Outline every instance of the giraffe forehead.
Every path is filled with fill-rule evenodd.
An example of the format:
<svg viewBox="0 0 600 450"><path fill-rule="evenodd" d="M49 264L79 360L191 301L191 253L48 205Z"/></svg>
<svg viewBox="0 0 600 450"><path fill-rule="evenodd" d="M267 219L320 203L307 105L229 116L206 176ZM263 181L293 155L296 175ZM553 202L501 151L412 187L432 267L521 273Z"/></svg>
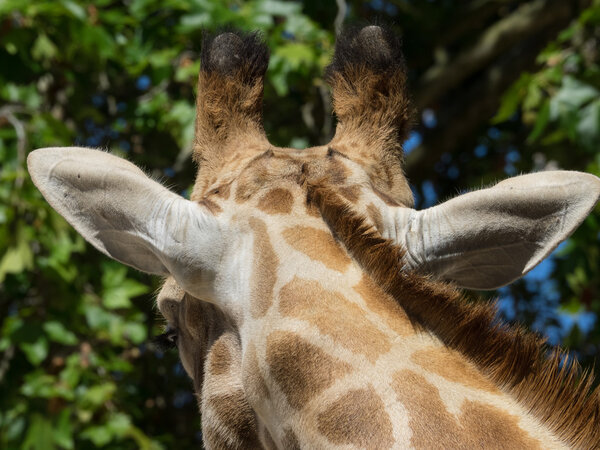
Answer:
<svg viewBox="0 0 600 450"><path fill-rule="evenodd" d="M239 203L243 203L255 197L257 193L263 193L273 188L286 189L299 186L303 187L308 183L319 182L339 186L349 183L351 179L360 178L361 170L359 165L349 160L339 153L329 151L325 148L318 147L304 150L282 149L270 149L245 164L236 178L236 187L235 200ZM215 182L208 193L219 183Z"/></svg>

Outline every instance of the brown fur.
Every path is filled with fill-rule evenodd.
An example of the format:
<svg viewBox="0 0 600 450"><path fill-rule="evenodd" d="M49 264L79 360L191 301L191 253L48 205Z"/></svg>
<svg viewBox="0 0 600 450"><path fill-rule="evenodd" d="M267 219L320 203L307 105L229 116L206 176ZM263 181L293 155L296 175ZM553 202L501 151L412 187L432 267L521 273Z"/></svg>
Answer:
<svg viewBox="0 0 600 450"><path fill-rule="evenodd" d="M273 291L276 280L276 269L279 263L279 260L273 249L267 232L266 225L260 219L252 218L248 221L255 234L254 245L254 252L256 259L256 266L253 272L251 313L254 318L263 317L271 305L273 300Z"/></svg>
<svg viewBox="0 0 600 450"><path fill-rule="evenodd" d="M316 261L319 261L329 268L341 272L345 271L351 263L351 260L339 244L332 238L331 234L325 231L305 226L296 226L284 230L282 234L287 243L295 249L305 254L310 258Z"/></svg>
<svg viewBox="0 0 600 450"><path fill-rule="evenodd" d="M311 187L309 197L319 208L324 219L353 256L384 290L392 295L415 323L436 335L445 345L462 353L498 386L508 392L563 440L573 446L584 448L600 448L600 389L592 390L593 377L586 373L581 374L576 362L560 349L548 349L541 338L516 326L511 326L498 322L493 304L469 303L452 285L435 282L426 277L403 271L403 250L378 235L363 218L352 212L339 195L324 187Z"/></svg>
<svg viewBox="0 0 600 450"><path fill-rule="evenodd" d="M416 449L427 449L438 448L443 441L444 448L461 449L481 448L486 449L526 449L539 448L539 444L520 428L518 424L519 418L491 406L471 401L465 402L461 407L461 414L456 416L448 412L437 388L428 382L424 377L409 370L403 370L393 374L393 387L397 394L397 398L407 409L412 436L411 443Z"/></svg>
<svg viewBox="0 0 600 450"><path fill-rule="evenodd" d="M326 73L326 78L333 88L333 106L338 119L336 133L330 145L338 151L353 159L360 159L377 189L388 194L396 201L407 206L412 206L413 198L402 168L402 144L412 123L413 112L407 92L407 77L398 39L390 32L379 27L366 27L359 31L349 30L339 37L333 61Z"/></svg>
<svg viewBox="0 0 600 450"><path fill-rule="evenodd" d="M278 331L270 334L267 340L266 357L272 379L278 384L292 407L299 410L309 401L331 385L337 380L350 372L351 368L347 363L327 354L321 349L293 333Z"/></svg>
<svg viewBox="0 0 600 450"><path fill-rule="evenodd" d="M268 50L258 34L225 33L215 37L208 36L204 39L201 57L202 63L198 81L198 91L196 105L197 112L193 153L194 160L201 165L195 189L203 193L209 181L200 173L216 175L230 165L237 166L242 159L251 158L269 147L262 125L262 109L264 76L268 63ZM241 141L243 145L240 150Z"/></svg>
<svg viewBox="0 0 600 450"><path fill-rule="evenodd" d="M239 442L249 446L248 448L260 448L260 443L256 431L257 430L255 413L247 402L244 391L241 389L207 398L207 403L218 420L219 424L227 429L229 437L235 436Z"/></svg>
<svg viewBox="0 0 600 450"><path fill-rule="evenodd" d="M481 392L488 391L488 392L499 393L498 388L489 380L485 377L463 358L454 351L444 347L440 348L430 348L421 350L416 352L411 355L411 360L422 367L429 372L437 374L450 381L462 384L473 388Z"/></svg>
<svg viewBox="0 0 600 450"><path fill-rule="evenodd" d="M344 394L325 409L318 417L319 425L319 431L331 442L338 445L348 444L357 446L361 448L378 449L388 449L394 444L393 429L392 424L383 402L373 388L369 386L369 388L352 390Z"/></svg>
<svg viewBox="0 0 600 450"><path fill-rule="evenodd" d="M258 204L259 209L269 214L289 214L292 209L294 199L290 191L286 189L276 188L266 193L260 200Z"/></svg>
<svg viewBox="0 0 600 450"><path fill-rule="evenodd" d="M355 304L350 302L339 293L325 290L318 282L295 278L281 289L279 307L280 311L284 316L293 317L309 322L318 328L320 332L331 337L338 343L353 352L362 354L372 363L391 349L391 343L388 337L364 316L364 311Z"/></svg>
<svg viewBox="0 0 600 450"><path fill-rule="evenodd" d="M369 309L384 319L386 324L400 336L408 336L415 333L414 328L405 312L393 298L379 287L367 276L363 275L362 280L353 288L363 299Z"/></svg>

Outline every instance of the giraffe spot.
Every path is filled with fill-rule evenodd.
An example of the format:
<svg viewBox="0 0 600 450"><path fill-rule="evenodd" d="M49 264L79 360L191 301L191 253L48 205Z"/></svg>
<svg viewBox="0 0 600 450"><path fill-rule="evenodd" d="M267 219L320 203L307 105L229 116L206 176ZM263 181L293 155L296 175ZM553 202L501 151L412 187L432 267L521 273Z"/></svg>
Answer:
<svg viewBox="0 0 600 450"><path fill-rule="evenodd" d="M258 361L255 348L251 343L245 353L243 365L243 386L249 397L257 400L270 398L270 393L259 367Z"/></svg>
<svg viewBox="0 0 600 450"><path fill-rule="evenodd" d="M293 204L293 197L289 190L280 188L276 188L266 193L260 200L257 207L268 214L288 214L291 212Z"/></svg>
<svg viewBox="0 0 600 450"><path fill-rule="evenodd" d="M212 375L222 375L229 372L232 361L232 355L225 335L217 340L212 346L210 350L209 365L209 370Z"/></svg>
<svg viewBox="0 0 600 450"><path fill-rule="evenodd" d="M413 361L425 369L441 376L450 381L455 382L477 389L495 393L499 393L498 388L480 373L458 353L449 349L443 347L426 349L415 352L411 357Z"/></svg>
<svg viewBox="0 0 600 450"><path fill-rule="evenodd" d="M300 450L299 442L297 436L291 428L284 429L284 433L282 445L284 449L289 450Z"/></svg>
<svg viewBox="0 0 600 450"><path fill-rule="evenodd" d="M257 218L250 218L249 223L254 232L254 264L251 289L251 302L250 309L252 317L256 319L265 315L272 303L274 286L276 281L276 273L279 260L272 247L265 223Z"/></svg>
<svg viewBox="0 0 600 450"><path fill-rule="evenodd" d="M223 394L209 397L208 401L208 405L212 411L214 418L217 422L218 428L226 428L231 435L235 436L236 440L240 441L249 446L248 448L256 448L260 445L258 437L256 433L257 427L255 414L249 404L243 390L237 390Z"/></svg>
<svg viewBox="0 0 600 450"><path fill-rule="evenodd" d="M414 334L414 328L405 312L402 308L391 296L387 294L367 275L363 275L362 280L353 288L363 299L370 310L384 319L387 325L400 336L406 336Z"/></svg>
<svg viewBox="0 0 600 450"><path fill-rule="evenodd" d="M338 189L339 193L347 200L351 203L356 203L358 200L360 195L361 189L359 185L351 185L349 186L345 186Z"/></svg>
<svg viewBox="0 0 600 450"><path fill-rule="evenodd" d="M356 353L361 353L373 364L379 356L388 352L391 348L391 344L387 336L364 316L364 311L357 305L349 301L339 293L326 290L316 281L307 281L294 278L281 289L279 307L281 313L285 316L292 317L309 322L317 327L321 333L329 336L339 344Z"/></svg>
<svg viewBox="0 0 600 450"><path fill-rule="evenodd" d="M345 394L330 405L318 417L318 429L332 444L343 445L355 445L361 448L384 449L389 448L394 444L393 429L391 421L385 409L384 403L371 386L367 388L353 390Z"/></svg>
<svg viewBox="0 0 600 450"><path fill-rule="evenodd" d="M443 441L445 448L517 448L521 449L540 448L539 443L531 438L518 424L518 418L495 407L478 402L466 401L462 405L460 415L456 416L448 412L440 396L439 391L422 376L410 370L402 370L394 373L392 384L398 399L407 409L409 416L409 423L412 433L411 444L418 449L438 448Z"/></svg>
<svg viewBox="0 0 600 450"><path fill-rule="evenodd" d="M383 231L384 227L383 223L383 219L380 210L372 203L370 203L367 207L367 212L370 218L379 232Z"/></svg>
<svg viewBox="0 0 600 450"><path fill-rule="evenodd" d="M304 405L321 392L329 387L337 380L349 373L351 369L348 364L326 353L317 346L290 332L277 331L270 334L267 339L266 357L272 379L277 383L292 407L300 410Z"/></svg>
<svg viewBox="0 0 600 450"><path fill-rule="evenodd" d="M347 268L351 261L347 255L329 232L306 226L297 226L283 230L283 237L290 246L299 251L305 254L311 259L319 261L329 268L337 271L342 272Z"/></svg>
<svg viewBox="0 0 600 450"><path fill-rule="evenodd" d="M204 206L208 209L214 214L216 214L222 212L222 209L218 204L211 200L206 198L204 198L198 202L200 205Z"/></svg>
<svg viewBox="0 0 600 450"><path fill-rule="evenodd" d="M230 436L230 431L220 428L216 428L212 426L202 425L202 432L204 447L206 448L222 450L226 450L232 447L233 436Z"/></svg>

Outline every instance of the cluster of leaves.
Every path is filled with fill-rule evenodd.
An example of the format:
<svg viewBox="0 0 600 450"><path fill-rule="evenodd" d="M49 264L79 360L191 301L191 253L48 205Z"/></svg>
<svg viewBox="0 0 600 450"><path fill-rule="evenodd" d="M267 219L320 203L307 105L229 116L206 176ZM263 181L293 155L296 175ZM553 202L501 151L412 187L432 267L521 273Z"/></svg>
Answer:
<svg viewBox="0 0 600 450"><path fill-rule="evenodd" d="M558 167L585 171L600 176L600 1L595 1L538 56L539 71L522 73L520 78L504 95L501 107L493 120L500 128L510 129L519 124L519 133L525 137L521 155L524 161L523 171ZM543 279L527 284L527 280L514 286L512 290L517 302L528 296L523 290L542 292L555 308L560 302L559 315L551 314L541 321L540 298L530 297L518 318L534 324L543 332L554 327L563 328L562 343L574 349L584 364L592 366L600 351L600 329L594 325L600 312L600 221L597 212L589 216L577 231L557 253L550 267L554 281Z"/></svg>
<svg viewBox="0 0 600 450"><path fill-rule="evenodd" d="M266 96L274 103L284 96L304 96L303 90L315 89L314 75L321 72L334 37L303 14L299 3L265 0L245 2L213 0L147 0L86 2L82 0L35 1L7 0L0 4L0 448L46 449L103 447L137 448L186 447L198 445L199 418L190 383L173 354L164 355L147 341L162 326L153 308L153 293L160 282L108 261L87 245L48 205L30 181L25 165L26 153L35 148L57 145L105 146L145 167L161 168L156 174L169 179L180 192L191 184L194 170L188 157L193 134L195 85L202 32L226 26L263 30L273 52ZM274 137L287 143L296 136L284 130ZM176 172L172 167L179 155L182 168Z"/></svg>

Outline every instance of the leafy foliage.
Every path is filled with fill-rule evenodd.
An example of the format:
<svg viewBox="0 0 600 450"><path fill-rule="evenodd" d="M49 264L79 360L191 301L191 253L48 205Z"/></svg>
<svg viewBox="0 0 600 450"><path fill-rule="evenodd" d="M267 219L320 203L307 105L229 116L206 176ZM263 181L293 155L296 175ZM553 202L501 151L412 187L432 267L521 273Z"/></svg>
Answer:
<svg viewBox="0 0 600 450"><path fill-rule="evenodd" d="M578 169L600 176L600 67L598 63L598 30L600 26L600 2L596 1L581 13L580 17L558 35L538 57L539 71L523 73L519 80L506 92L494 122L512 128L506 120L521 124L523 132L528 133L520 155L530 156L535 169L559 167ZM519 318L528 318L540 330L552 329L559 330L554 340L561 339L564 345L574 348L584 364L593 364L600 347L600 330L594 325L600 312L600 224L597 213L590 215L577 231L558 252L551 265L554 281L530 280L512 288L515 301L528 296L526 292L519 292L519 288L529 292L529 298L534 291L542 292L554 307L558 307L560 314L547 316L529 308L539 308L544 299L540 298L529 303Z"/></svg>

